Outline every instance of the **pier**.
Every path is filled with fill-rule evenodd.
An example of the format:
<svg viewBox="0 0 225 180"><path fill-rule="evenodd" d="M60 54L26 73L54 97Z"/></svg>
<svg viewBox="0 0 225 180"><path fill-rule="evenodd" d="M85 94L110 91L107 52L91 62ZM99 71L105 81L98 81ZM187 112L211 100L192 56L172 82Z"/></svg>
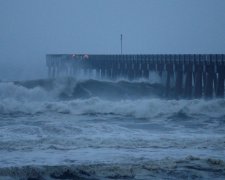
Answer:
<svg viewBox="0 0 225 180"><path fill-rule="evenodd" d="M48 78L55 78L63 75L70 76L75 76L80 73L87 75L94 75L98 78L107 78L111 80L115 80L122 77L131 80L143 78L148 79L150 78L151 72L156 72L164 81L165 89L165 96L170 97L172 96L178 98L182 97L187 98L214 98L212 97L224 98L225 63L225 54L171 54L137 55L98 55L76 54L48 54L46 57L46 62L48 70Z"/></svg>

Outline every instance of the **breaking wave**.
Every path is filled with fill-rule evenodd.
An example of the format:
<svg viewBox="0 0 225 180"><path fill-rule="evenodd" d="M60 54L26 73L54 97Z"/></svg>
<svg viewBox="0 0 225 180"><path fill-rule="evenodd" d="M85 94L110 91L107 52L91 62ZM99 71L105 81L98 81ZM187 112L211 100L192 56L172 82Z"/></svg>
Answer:
<svg viewBox="0 0 225 180"><path fill-rule="evenodd" d="M120 80L115 82L103 80L78 80L71 78L52 80L47 79L29 81L9 82L0 82L0 120L1 124L0 138L1 143L0 150L3 155L0 159L0 179L112 179L224 179L225 175L224 149L225 99L214 99L210 100L198 99L189 100L185 99L173 100L164 98L164 87L160 83L144 81L130 81Z"/></svg>
<svg viewBox="0 0 225 180"><path fill-rule="evenodd" d="M0 83L0 95L1 99L6 99L11 98L19 100L26 100L30 101L43 100L50 100L48 97L54 98L60 100L68 100L81 98L83 99L87 98L96 97L113 100L122 99L134 99L150 97L158 97L162 96L163 92L163 87L159 84L152 84L146 81L135 82L123 81L119 81L115 82L109 81L88 80L78 81L72 78L63 78L65 79L51 80L36 80L32 81L10 82L5 82Z"/></svg>
<svg viewBox="0 0 225 180"><path fill-rule="evenodd" d="M84 115L85 114L111 114L134 117L137 118L149 118L177 116L181 116L185 117L199 115L204 115L210 117L221 117L225 116L225 99L203 100L204 99L185 100L168 100L161 98L163 91L163 87L159 84L152 84L144 81L138 82L119 81L115 82L92 80L76 81L75 79L67 78L69 79L51 80L41 80L18 82L4 82L0 83L0 114L32 114L53 112L59 113Z"/></svg>
<svg viewBox="0 0 225 180"><path fill-rule="evenodd" d="M16 82L13 84L29 89L34 89L41 88L57 96L58 99L68 100L82 98L82 99L94 97L98 97L104 99L112 100L125 99L134 99L150 97L159 97L163 95L163 86L159 83L151 83L147 81L132 81L134 82L122 80L118 81L105 81L90 79L78 81L72 78L62 78L64 79L50 80L38 80L34 81Z"/></svg>

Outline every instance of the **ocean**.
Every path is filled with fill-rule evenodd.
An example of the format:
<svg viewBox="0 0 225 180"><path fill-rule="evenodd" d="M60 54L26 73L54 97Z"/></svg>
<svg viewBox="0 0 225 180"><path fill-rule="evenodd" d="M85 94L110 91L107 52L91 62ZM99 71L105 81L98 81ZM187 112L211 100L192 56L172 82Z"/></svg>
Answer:
<svg viewBox="0 0 225 180"><path fill-rule="evenodd" d="M115 81L91 79L61 78L57 79L47 79L23 81L0 82L0 179L7 180L15 179L22 180L84 179L225 179L225 99L213 99L209 100L201 99L179 99L167 98L163 96L165 89L161 83L143 80L131 81L123 79Z"/></svg>

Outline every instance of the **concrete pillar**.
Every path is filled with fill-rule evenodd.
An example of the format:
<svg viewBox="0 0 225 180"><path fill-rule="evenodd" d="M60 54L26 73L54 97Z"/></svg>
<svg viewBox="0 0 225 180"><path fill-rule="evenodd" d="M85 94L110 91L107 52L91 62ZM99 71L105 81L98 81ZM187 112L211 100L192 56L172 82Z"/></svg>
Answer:
<svg viewBox="0 0 225 180"><path fill-rule="evenodd" d="M212 98L213 96L213 80L214 76L213 78L214 74L214 64L208 61L207 61L205 66L206 70L206 78L205 82L206 80L205 91L205 97L208 98Z"/></svg>
<svg viewBox="0 0 225 180"><path fill-rule="evenodd" d="M142 67L143 71L143 78L148 79L149 79L149 63L146 59L143 63L143 67L142 65L143 69Z"/></svg>
<svg viewBox="0 0 225 180"><path fill-rule="evenodd" d="M179 61L176 61L175 64L176 80L175 80L176 96L179 97L183 94L183 86L182 88L183 82L183 62Z"/></svg>
<svg viewBox="0 0 225 180"><path fill-rule="evenodd" d="M133 59L133 63L132 61L133 65L133 72L132 73L133 79L137 79L137 73L138 75L137 70L137 68L138 64L136 59Z"/></svg>
<svg viewBox="0 0 225 180"><path fill-rule="evenodd" d="M199 62L199 61L195 63L194 66L195 71L194 69L195 76L193 77L195 78L194 83L194 97L196 98L200 98L202 97L203 77L203 66L202 62Z"/></svg>
<svg viewBox="0 0 225 180"><path fill-rule="evenodd" d="M156 63L157 61L153 59L153 56L152 59L148 62L148 79L151 74L149 72L151 72L162 71L162 68L161 71L159 67L159 69L156 69L157 64ZM162 72L161 73L162 76Z"/></svg>
<svg viewBox="0 0 225 180"><path fill-rule="evenodd" d="M99 79L101 78L101 69L97 68L95 69L96 71L96 78Z"/></svg>
<svg viewBox="0 0 225 180"><path fill-rule="evenodd" d="M171 79L173 75L173 64L170 60L170 62L166 62L166 70L167 74L166 85L166 96L167 98L170 94L171 88Z"/></svg>
<svg viewBox="0 0 225 180"><path fill-rule="evenodd" d="M117 66L118 65L117 69L118 67L116 75L116 79L120 78L122 75L121 62L119 58L117 56L118 62Z"/></svg>
<svg viewBox="0 0 225 180"><path fill-rule="evenodd" d="M104 56L100 56L100 60L99 64L100 62L101 73L101 77L102 79L106 78L106 74L105 61L105 56L103 55Z"/></svg>
<svg viewBox="0 0 225 180"><path fill-rule="evenodd" d="M112 63L111 61L112 65L111 77L114 81L116 78L116 77L118 69L118 63L116 62L118 62L115 56L112 57Z"/></svg>
<svg viewBox="0 0 225 180"><path fill-rule="evenodd" d="M51 66L48 66L48 78L51 78Z"/></svg>
<svg viewBox="0 0 225 180"><path fill-rule="evenodd" d="M127 62L128 60L127 67L127 76L128 80L132 80L133 79L132 76L132 72L133 74L132 69L132 56L127 56Z"/></svg>
<svg viewBox="0 0 225 180"><path fill-rule="evenodd" d="M157 62L157 72L158 72L160 77L162 78L162 73L164 69L164 64L161 60L160 62Z"/></svg>
<svg viewBox="0 0 225 180"><path fill-rule="evenodd" d="M224 98L224 87L225 73L224 71L225 67L224 63L220 62L221 63L217 63L217 68L218 78L216 92L216 97L220 98Z"/></svg>
<svg viewBox="0 0 225 180"><path fill-rule="evenodd" d="M56 67L54 65L52 68L52 78L55 78L56 76Z"/></svg>
<svg viewBox="0 0 225 180"><path fill-rule="evenodd" d="M186 75L185 82L185 88L184 93L186 98L191 98L192 96L192 79L193 81L192 77L193 73L192 75L193 71L193 63L190 61L186 61L184 65L185 71L185 77Z"/></svg>
<svg viewBox="0 0 225 180"><path fill-rule="evenodd" d="M123 56L121 56L120 59L120 76L123 78L125 78L126 73L125 70L125 60Z"/></svg>

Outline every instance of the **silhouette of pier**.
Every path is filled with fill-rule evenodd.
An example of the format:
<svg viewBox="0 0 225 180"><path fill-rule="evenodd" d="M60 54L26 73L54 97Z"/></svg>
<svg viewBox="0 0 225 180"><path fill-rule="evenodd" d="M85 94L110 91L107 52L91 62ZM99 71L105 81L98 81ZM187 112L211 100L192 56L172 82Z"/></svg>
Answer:
<svg viewBox="0 0 225 180"><path fill-rule="evenodd" d="M48 69L48 74L49 78L53 78L64 75L73 76L81 72L86 75L91 75L95 74L98 78L107 78L113 80L115 80L122 77L131 80L142 78L149 79L150 73L153 72L157 73L160 77L166 79L164 84L166 88L165 96L170 96L190 98L199 98L203 97L208 98L217 97L224 98L225 63L225 54L176 54L138 55L100 55L70 54L50 54L46 56L46 62Z"/></svg>

